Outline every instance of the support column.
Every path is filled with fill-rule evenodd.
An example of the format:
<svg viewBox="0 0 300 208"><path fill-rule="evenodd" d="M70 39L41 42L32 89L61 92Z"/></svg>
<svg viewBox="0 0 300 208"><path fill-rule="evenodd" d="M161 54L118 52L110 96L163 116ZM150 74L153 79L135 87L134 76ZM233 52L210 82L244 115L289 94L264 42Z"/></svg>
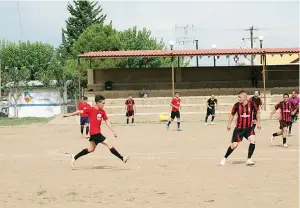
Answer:
<svg viewBox="0 0 300 208"><path fill-rule="evenodd" d="M87 69L88 83L88 85L94 85L94 69Z"/></svg>

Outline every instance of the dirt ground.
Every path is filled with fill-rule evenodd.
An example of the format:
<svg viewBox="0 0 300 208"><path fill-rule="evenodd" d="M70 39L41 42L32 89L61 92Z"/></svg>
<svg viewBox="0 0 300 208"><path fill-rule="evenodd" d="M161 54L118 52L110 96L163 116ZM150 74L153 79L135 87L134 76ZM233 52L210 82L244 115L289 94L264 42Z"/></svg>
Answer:
<svg viewBox="0 0 300 208"><path fill-rule="evenodd" d="M0 128L0 208L27 207L44 207L55 208L62 207L81 208L85 207L134 208L170 208L184 208L204 207L230 208L234 207L253 208L294 208L299 207L299 130L298 125L294 126L293 135L287 139L291 146L286 149L280 146L283 140L279 137L274 141L275 145L271 147L269 143L270 133L277 129L278 121L274 120L262 123L263 130L257 131L257 144L253 159L257 162L255 166L249 167L245 165L248 147L248 143L246 139L229 158L227 165L222 167L219 163L228 148L232 132L225 131L226 123L222 122L206 126L201 123L182 123L183 132L176 132L174 123L169 131L165 131L164 124L139 124L135 126L115 126L119 137L115 140L105 127L104 133L120 153L124 154L131 153L132 157L126 165L122 162L101 145L91 154L79 159L73 171L70 166L70 153L77 153L88 145L87 140L79 138L79 126L73 125L48 125L44 124L19 127Z"/></svg>

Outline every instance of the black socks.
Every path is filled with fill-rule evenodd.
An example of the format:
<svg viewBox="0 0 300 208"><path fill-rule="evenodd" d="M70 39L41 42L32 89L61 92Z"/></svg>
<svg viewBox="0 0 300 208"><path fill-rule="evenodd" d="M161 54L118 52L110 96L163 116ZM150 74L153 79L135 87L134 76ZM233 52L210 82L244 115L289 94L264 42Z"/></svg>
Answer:
<svg viewBox="0 0 300 208"><path fill-rule="evenodd" d="M84 149L76 155L74 156L76 157L74 157L76 161L78 158L83 156L89 153L88 149Z"/></svg>

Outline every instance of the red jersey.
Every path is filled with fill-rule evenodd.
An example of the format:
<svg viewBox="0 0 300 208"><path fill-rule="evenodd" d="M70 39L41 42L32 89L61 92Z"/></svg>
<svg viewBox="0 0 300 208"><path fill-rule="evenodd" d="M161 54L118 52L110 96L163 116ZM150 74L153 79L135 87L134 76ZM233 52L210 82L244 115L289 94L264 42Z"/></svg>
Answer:
<svg viewBox="0 0 300 208"><path fill-rule="evenodd" d="M78 110L82 110L81 111L91 108L91 107L88 103L80 102L78 105ZM81 117L87 117L89 116L85 113L81 113L80 116Z"/></svg>
<svg viewBox="0 0 300 208"><path fill-rule="evenodd" d="M289 122L291 121L291 112L295 110L296 108L293 103L288 101L289 102L280 101L282 102L280 102L275 105L275 109L277 110L280 109L280 120L286 121Z"/></svg>
<svg viewBox="0 0 300 208"><path fill-rule="evenodd" d="M176 107L178 108L174 108L172 105L172 112L176 112L179 111L180 107L179 109L181 100L182 99L174 97L171 102L171 104L175 106Z"/></svg>
<svg viewBox="0 0 300 208"><path fill-rule="evenodd" d="M93 135L101 133L101 126L102 118L105 122L108 118L106 112L104 110L93 108L95 107L91 107L91 108L84 110L83 109L83 113L87 114L90 124L90 135Z"/></svg>
<svg viewBox="0 0 300 208"><path fill-rule="evenodd" d="M253 113L257 112L258 111L258 107L257 106L254 102L248 101L249 102L245 105L240 104L242 103L235 103L232 109L231 114L234 115L237 113L236 126L236 128L241 129L252 127L253 123Z"/></svg>
<svg viewBox="0 0 300 208"><path fill-rule="evenodd" d="M135 103L133 99L127 99L125 103L126 106L127 104L127 111L134 111L134 108L133 107Z"/></svg>

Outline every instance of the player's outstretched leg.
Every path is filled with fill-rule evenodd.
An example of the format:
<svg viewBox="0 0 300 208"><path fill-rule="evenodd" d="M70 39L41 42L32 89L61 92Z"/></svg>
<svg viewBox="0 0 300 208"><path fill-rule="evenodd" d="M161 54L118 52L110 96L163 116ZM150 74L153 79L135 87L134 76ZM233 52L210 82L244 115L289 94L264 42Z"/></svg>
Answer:
<svg viewBox="0 0 300 208"><path fill-rule="evenodd" d="M71 155L71 167L74 167L74 164L77 159L94 151L97 145L94 141L90 141L90 143L89 147L84 149L77 154L75 155Z"/></svg>
<svg viewBox="0 0 300 208"><path fill-rule="evenodd" d="M130 154L125 157L122 156L112 145L105 142L102 142L102 144L108 148L112 154L119 158L121 160L125 163L127 163L127 162L130 158Z"/></svg>
<svg viewBox="0 0 300 208"><path fill-rule="evenodd" d="M229 157L234 150L238 147L239 143L240 142L233 142L228 148L226 153L223 159L221 160L220 165L225 165L228 157Z"/></svg>
<svg viewBox="0 0 300 208"><path fill-rule="evenodd" d="M275 137L279 136L283 134L283 130L281 130L281 131L273 133L272 134L270 141L272 143L275 138Z"/></svg>

